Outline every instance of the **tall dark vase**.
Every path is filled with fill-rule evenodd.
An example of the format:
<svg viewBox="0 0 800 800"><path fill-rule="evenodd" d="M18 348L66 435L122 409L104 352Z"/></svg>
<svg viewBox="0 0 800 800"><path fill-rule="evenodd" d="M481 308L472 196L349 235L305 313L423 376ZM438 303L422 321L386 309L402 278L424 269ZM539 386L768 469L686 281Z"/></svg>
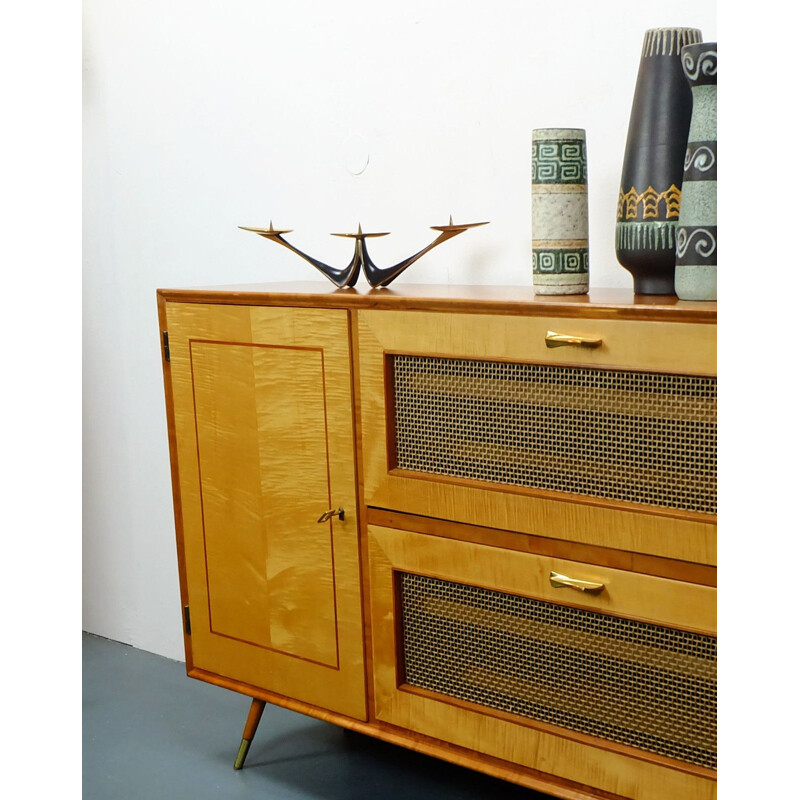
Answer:
<svg viewBox="0 0 800 800"><path fill-rule="evenodd" d="M677 231L676 254L675 289L679 299L713 301L717 298L717 43L707 43L683 47L681 57L683 68L693 94L693 107L685 161L680 216Z"/></svg>
<svg viewBox="0 0 800 800"><path fill-rule="evenodd" d="M679 216L684 164L692 107L692 94L682 69L680 53L683 46L702 42L701 31L691 28L660 28L646 31L633 102L623 165L616 224L616 252L619 263L632 273L636 294L674 294L676 230Z"/></svg>

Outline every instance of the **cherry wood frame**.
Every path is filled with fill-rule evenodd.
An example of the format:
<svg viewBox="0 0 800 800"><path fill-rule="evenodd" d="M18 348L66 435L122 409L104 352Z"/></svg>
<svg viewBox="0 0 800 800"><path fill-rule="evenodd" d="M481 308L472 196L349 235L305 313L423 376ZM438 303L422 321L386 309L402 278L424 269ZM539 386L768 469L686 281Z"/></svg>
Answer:
<svg viewBox="0 0 800 800"><path fill-rule="evenodd" d="M222 687L513 782L567 800L666 800L678 796L692 800L713 800L716 796L715 774L664 764L607 749L602 743L568 741L596 754L602 778L582 770L555 770L546 758L533 767L515 756L509 760L426 733L379 719L376 676L390 664L396 691L402 686L403 668L396 628L392 630L390 646L383 652L375 643L387 635L386 621L374 617L374 608L388 601L379 581L372 585L368 526L385 534L450 540L453 545L477 545L514 554L533 554L608 568L695 586L701 592L706 615L712 607L716 577L714 550L716 520L700 523L639 514L629 519L617 508L607 523L620 525L621 537L584 542L579 535L551 536L542 531L520 534L513 525L464 523L451 517L440 519L406 509L369 505L363 489L374 430L368 424L374 409L370 343L359 334L358 311L371 310L524 317L546 316L559 319L677 323L715 331L716 303L688 303L673 297L635 297L625 290L594 290L586 297L537 297L530 287L403 286L387 290L334 289L326 283L296 283L158 290L159 347L165 331L169 334L168 305L194 304L296 308L335 308L348 310L347 338L351 354L352 434L357 494L351 518L356 523L359 568L361 575L364 686L367 712L364 720L272 690L259 681L250 682L205 670L192 661L192 635L185 631L187 675ZM189 592L185 556L183 501L178 463L179 446L170 360L163 360L182 606L188 603ZM641 537L630 533L636 526L648 528L647 518L656 526L666 523L679 546L640 547ZM439 705L442 698L425 698L423 690L403 688L403 694ZM397 603L393 581L388 594L392 614ZM451 705L457 715L477 711ZM702 545L684 546L699 535ZM628 763L647 766L643 774L639 766L630 771ZM573 502L572 510L593 505ZM645 538L655 539L655 527ZM543 732L559 739L558 733Z"/></svg>

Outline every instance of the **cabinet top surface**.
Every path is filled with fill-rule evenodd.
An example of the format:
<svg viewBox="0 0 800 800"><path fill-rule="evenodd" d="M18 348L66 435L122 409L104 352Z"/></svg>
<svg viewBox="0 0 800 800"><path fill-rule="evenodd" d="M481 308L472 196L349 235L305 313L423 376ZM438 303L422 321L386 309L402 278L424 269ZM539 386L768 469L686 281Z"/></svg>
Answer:
<svg viewBox="0 0 800 800"><path fill-rule="evenodd" d="M178 302L315 307L439 311L522 315L638 319L703 323L716 323L716 302L683 301L674 296L636 295L629 289L593 289L586 295L536 295L532 286L450 285L404 284L392 288L374 289L363 287L337 289L329 282L290 282L201 287L158 290L159 299L168 302Z"/></svg>

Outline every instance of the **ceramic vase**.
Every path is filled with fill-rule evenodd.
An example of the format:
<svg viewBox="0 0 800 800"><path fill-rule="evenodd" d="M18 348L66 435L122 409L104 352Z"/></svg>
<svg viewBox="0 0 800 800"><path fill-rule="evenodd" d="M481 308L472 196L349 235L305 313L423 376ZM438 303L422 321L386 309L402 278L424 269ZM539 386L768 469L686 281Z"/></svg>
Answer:
<svg viewBox="0 0 800 800"><path fill-rule="evenodd" d="M682 47L701 42L701 31L691 28L660 28L646 31L633 101L623 164L616 222L616 252L619 263L633 274L635 294L674 294L676 228L679 216L685 156L692 108L692 94L682 69L680 55Z"/></svg>
<svg viewBox="0 0 800 800"><path fill-rule="evenodd" d="M716 300L717 256L717 130L716 122L717 94L717 43L686 45L681 52L682 66L693 95L693 107L685 159L680 214L676 238L675 291L679 298L686 300Z"/></svg>
<svg viewBox="0 0 800 800"><path fill-rule="evenodd" d="M588 292L588 214L586 145L585 130L568 128L548 128L532 130L532 251L533 281L535 293L552 295L581 294Z"/></svg>

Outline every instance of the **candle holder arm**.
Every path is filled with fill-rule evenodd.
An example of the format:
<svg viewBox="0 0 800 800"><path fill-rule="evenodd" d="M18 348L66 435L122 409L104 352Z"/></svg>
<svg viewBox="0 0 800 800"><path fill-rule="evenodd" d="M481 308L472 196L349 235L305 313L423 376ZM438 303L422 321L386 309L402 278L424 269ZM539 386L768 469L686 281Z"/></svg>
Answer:
<svg viewBox="0 0 800 800"><path fill-rule="evenodd" d="M468 228L442 231L435 240L415 254L391 267L385 268L379 268L372 260L369 255L364 242L362 242L363 271L369 284L372 288L379 288L386 287L406 269L438 245L462 232Z"/></svg>
<svg viewBox="0 0 800 800"><path fill-rule="evenodd" d="M353 258L345 268L335 268L305 253L284 239L280 233L267 230L250 228L239 226L244 230L250 230L267 239L282 245L312 265L338 288L356 286L362 264L361 241L356 240Z"/></svg>

